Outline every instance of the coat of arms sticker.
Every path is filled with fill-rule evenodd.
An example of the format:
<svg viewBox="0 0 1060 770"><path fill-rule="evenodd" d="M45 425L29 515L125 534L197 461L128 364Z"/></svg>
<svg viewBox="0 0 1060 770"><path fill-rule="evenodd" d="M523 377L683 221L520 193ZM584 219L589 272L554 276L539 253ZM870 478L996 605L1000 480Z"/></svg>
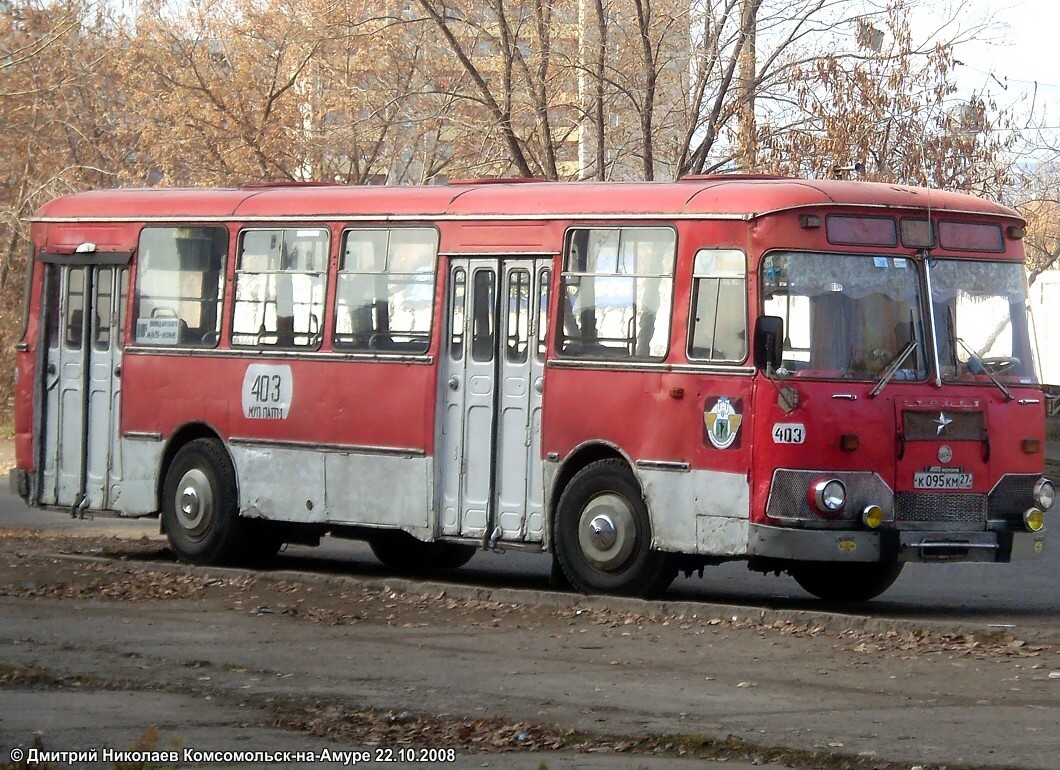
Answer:
<svg viewBox="0 0 1060 770"><path fill-rule="evenodd" d="M704 405L704 421L706 437L713 446L718 449L727 449L734 446L739 446L739 431L742 421L742 399L733 400L726 396L722 396L715 399L707 399Z"/></svg>

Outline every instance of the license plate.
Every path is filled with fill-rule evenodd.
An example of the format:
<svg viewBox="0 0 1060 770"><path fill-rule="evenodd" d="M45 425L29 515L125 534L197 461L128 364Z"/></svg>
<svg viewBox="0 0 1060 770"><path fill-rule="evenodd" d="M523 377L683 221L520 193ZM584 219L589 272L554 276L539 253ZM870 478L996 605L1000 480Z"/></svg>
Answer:
<svg viewBox="0 0 1060 770"><path fill-rule="evenodd" d="M914 488L919 489L942 490L960 490L971 489L973 485L973 474L969 473L918 472L914 474Z"/></svg>

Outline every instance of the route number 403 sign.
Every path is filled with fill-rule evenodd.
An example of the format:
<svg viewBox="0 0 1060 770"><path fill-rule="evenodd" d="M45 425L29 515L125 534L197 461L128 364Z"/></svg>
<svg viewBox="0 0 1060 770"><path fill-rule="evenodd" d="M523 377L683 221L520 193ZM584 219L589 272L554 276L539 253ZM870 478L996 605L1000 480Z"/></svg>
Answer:
<svg viewBox="0 0 1060 770"><path fill-rule="evenodd" d="M290 365L264 365L254 364L247 367L242 388L242 403L244 417L252 419L282 420L287 418L293 398L293 380Z"/></svg>
<svg viewBox="0 0 1060 770"><path fill-rule="evenodd" d="M772 435L774 443L781 444L804 444L806 436L806 430L804 424L800 423L778 423L773 426Z"/></svg>

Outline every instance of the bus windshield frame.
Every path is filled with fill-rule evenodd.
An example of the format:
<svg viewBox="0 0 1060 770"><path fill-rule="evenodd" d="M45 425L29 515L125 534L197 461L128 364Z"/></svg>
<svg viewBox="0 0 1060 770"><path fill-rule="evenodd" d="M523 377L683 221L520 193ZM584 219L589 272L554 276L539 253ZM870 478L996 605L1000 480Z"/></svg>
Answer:
<svg viewBox="0 0 1060 770"><path fill-rule="evenodd" d="M893 255L777 250L764 256L761 263L761 292L763 313L783 317L785 331L783 365L777 374L801 378L877 382L899 358L903 358L889 378L901 381L927 381L929 372L921 286L914 259Z"/></svg>

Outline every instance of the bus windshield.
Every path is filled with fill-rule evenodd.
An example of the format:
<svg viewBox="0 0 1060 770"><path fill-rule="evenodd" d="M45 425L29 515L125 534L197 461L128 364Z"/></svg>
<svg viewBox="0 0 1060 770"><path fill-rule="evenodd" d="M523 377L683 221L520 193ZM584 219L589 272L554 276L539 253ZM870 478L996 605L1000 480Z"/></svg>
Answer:
<svg viewBox="0 0 1060 770"><path fill-rule="evenodd" d="M1028 323L1026 281L1022 263L954 260L932 260L929 265L940 368L943 381L989 382L989 376L1023 384L1037 384L1037 379L1030 328Z"/></svg>
<svg viewBox="0 0 1060 770"><path fill-rule="evenodd" d="M868 381L878 381L892 362L897 366L890 379L898 380L925 380L927 374L918 277L913 261L901 257L803 252L773 252L762 261L762 294L765 314L783 317L785 330L783 367L777 371L783 376Z"/></svg>

